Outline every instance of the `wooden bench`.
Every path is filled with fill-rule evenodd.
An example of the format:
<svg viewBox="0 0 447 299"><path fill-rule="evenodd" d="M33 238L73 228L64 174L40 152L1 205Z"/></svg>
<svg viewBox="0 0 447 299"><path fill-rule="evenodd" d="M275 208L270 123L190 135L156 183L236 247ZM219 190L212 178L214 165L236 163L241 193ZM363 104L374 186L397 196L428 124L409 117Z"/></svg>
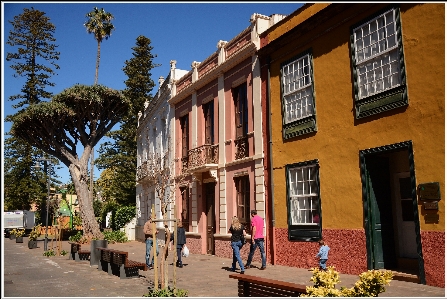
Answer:
<svg viewBox="0 0 447 299"><path fill-rule="evenodd" d="M79 261L84 260L89 260L90 258L90 250L82 250L81 247L82 244L81 243L73 242L68 242L71 246L71 248L69 258L71 260Z"/></svg>
<svg viewBox="0 0 447 299"><path fill-rule="evenodd" d="M228 277L233 278L238 280L238 296L241 297L298 297L302 294L306 294L306 285L303 285L265 278L258 277L244 274L232 274Z"/></svg>
<svg viewBox="0 0 447 299"><path fill-rule="evenodd" d="M147 267L146 263L137 262L128 259L128 252L108 248L98 247L95 249L100 251L100 256L98 262L98 270L106 271L110 275L116 275L120 277L120 279L136 277L139 277L139 269L147 272Z"/></svg>

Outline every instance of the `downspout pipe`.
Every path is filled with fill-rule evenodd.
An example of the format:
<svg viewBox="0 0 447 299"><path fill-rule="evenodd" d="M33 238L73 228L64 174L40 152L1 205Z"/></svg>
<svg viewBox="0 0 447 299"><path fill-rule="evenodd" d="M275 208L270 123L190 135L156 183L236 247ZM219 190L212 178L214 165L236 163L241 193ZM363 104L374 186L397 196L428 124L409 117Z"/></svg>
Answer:
<svg viewBox="0 0 447 299"><path fill-rule="evenodd" d="M272 264L275 265L276 263L276 252L275 231L275 223L274 200L274 193L273 172L273 168L272 163L273 159L272 150L272 126L271 122L272 118L271 113L270 78L270 55L267 58L267 76L266 97L268 121L268 136L269 158L269 169L268 173L270 185L269 192L269 197L271 216L272 246Z"/></svg>

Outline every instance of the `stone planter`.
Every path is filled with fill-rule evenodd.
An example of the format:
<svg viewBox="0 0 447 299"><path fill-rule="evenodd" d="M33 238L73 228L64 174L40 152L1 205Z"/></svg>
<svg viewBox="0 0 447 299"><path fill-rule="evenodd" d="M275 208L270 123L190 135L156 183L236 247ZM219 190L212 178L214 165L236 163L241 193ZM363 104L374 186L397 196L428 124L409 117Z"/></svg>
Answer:
<svg viewBox="0 0 447 299"><path fill-rule="evenodd" d="M9 237L10 240L14 240L16 237L14 234L10 234Z"/></svg>
<svg viewBox="0 0 447 299"><path fill-rule="evenodd" d="M37 248L37 240L29 240L28 243L28 248L30 249Z"/></svg>
<svg viewBox="0 0 447 299"><path fill-rule="evenodd" d="M19 237L16 237L16 243L23 243L23 236Z"/></svg>

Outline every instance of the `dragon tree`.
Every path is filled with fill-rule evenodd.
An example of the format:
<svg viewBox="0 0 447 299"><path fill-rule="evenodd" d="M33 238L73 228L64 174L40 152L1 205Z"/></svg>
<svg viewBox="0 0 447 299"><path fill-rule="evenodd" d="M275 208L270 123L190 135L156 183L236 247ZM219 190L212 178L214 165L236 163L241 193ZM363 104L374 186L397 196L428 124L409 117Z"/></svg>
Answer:
<svg viewBox="0 0 447 299"><path fill-rule="evenodd" d="M26 109L14 115L11 131L14 136L21 138L30 144L57 158L68 167L73 182L78 196L79 207L84 229L84 236L88 239L103 239L103 235L95 218L92 199L89 195L89 185L88 162L93 148L107 132L111 130L129 111L131 104L127 97L121 92L98 84L91 86L77 84L56 95L49 102L42 102L30 106Z"/></svg>

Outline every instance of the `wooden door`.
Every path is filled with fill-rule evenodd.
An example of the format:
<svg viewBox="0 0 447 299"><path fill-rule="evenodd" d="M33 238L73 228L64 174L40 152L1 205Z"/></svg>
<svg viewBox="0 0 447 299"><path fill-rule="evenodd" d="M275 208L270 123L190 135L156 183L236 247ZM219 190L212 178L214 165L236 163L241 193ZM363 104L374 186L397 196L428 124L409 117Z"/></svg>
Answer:
<svg viewBox="0 0 447 299"><path fill-rule="evenodd" d="M206 219L207 225L206 242L207 254L215 255L214 236L215 232L216 234L215 219L215 190L216 182L211 182L213 183L208 183L204 184L205 197L206 207Z"/></svg>
<svg viewBox="0 0 447 299"><path fill-rule="evenodd" d="M369 253L372 255L373 269L391 269L397 266L396 259L394 241L393 216L392 209L390 179L388 158L371 156L366 159L366 190L367 194L369 226L370 233L369 235L371 239L369 243L370 244Z"/></svg>

